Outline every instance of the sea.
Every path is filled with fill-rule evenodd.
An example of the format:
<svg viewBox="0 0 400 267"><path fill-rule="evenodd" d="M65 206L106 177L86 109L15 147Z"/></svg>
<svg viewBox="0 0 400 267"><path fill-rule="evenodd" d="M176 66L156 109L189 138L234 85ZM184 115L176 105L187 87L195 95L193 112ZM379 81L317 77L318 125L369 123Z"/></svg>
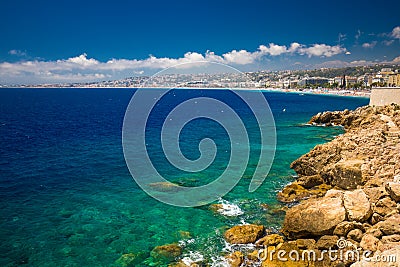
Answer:
<svg viewBox="0 0 400 267"><path fill-rule="evenodd" d="M369 99L365 98L277 92L262 92L272 111L276 129L276 150L272 166L266 179L256 191L249 192L249 184L258 162L258 154L250 155L246 170L236 186L227 194L212 203L221 205L224 209L216 209L210 204L194 207L179 207L165 204L146 194L133 179L125 161L122 138L122 129L127 106L137 89L31 88L1 88L0 96L0 266L168 266L169 262L157 256L153 249L157 246L175 243L182 247L181 259L186 263L201 262L214 266L224 266L224 256L234 250L244 250L250 248L228 245L222 236L226 230L234 225L255 223L264 225L269 232L278 232L284 218L283 205L276 198L276 193L295 178L295 172L290 169L290 163L317 145L326 142L343 133L341 126L327 127L306 125L307 121L315 114L322 111L352 109L368 104ZM181 148L185 156L193 160L200 156L199 143L201 139L207 137L214 140L218 151L213 162L205 171L187 172L171 167L164 154L160 139L160 130L168 112L181 101L200 96L217 99L226 103L246 121L245 126L250 137L250 146L258 147L259 130L250 109L241 108L242 102L235 100L235 95L229 90L195 89L174 89L167 93L165 100L158 103L152 123L147 124L146 144L151 144L149 156L154 165L163 172L167 179L177 184L190 187L204 185L210 182L222 172L229 162L229 136L224 128L219 124L207 119L198 119L183 129L180 134ZM125 254L135 259L130 265L120 259Z"/></svg>

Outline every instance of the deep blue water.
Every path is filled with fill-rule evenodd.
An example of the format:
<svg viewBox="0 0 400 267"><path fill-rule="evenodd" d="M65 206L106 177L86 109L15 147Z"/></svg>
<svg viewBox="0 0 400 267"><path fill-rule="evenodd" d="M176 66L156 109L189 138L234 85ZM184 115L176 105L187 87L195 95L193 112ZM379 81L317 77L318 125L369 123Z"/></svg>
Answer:
<svg viewBox="0 0 400 267"><path fill-rule="evenodd" d="M273 112L277 131L277 148L274 163L266 181L255 193L249 193L247 189L256 161L251 157L244 178L223 200L237 206L244 214L236 216L225 216L211 211L208 206L193 208L182 208L170 206L159 202L146 195L134 182L125 163L122 147L121 132L124 114L130 99L135 91L128 89L0 89L0 266L112 266L123 253L141 254L139 266L162 266L148 254L156 246L185 240L183 258L196 251L209 260L218 258L223 247L222 233L228 227L242 222L263 224L269 228L277 230L282 221L282 214L274 212L273 208L265 210L259 204L267 204L271 207L279 206L275 193L292 179L293 171L289 169L290 163L316 145L328 141L343 131L338 127L314 127L303 125L311 116L321 111L351 109L368 104L368 99L360 98L307 95L288 93L264 93ZM224 98L224 92L215 90L179 90L176 100L168 99L153 115L153 123L149 125L150 150L155 164L173 181L188 186L193 186L207 183L226 166L227 156L224 151L230 148L224 141L227 136L223 128L209 120L198 120L181 132L182 152L189 158L195 159L199 156L198 141L206 135L214 138L219 149L215 163L203 173L185 174L164 166L167 162L160 152L159 136L154 129L160 126L163 116L177 101L199 95ZM246 122L253 147L256 152L258 133L250 112L228 96L225 97L238 109Z"/></svg>

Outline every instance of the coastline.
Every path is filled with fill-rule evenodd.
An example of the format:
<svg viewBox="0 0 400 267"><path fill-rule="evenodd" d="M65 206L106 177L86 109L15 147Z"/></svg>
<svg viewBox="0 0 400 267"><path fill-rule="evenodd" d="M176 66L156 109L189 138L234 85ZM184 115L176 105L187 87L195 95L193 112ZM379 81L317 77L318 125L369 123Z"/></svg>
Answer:
<svg viewBox="0 0 400 267"><path fill-rule="evenodd" d="M279 88L230 88L208 87L146 87L145 88L139 87L93 87L89 86L75 87L63 87L41 86L29 86L25 87L0 87L0 91L2 89L167 89L180 89L185 90L189 89L212 90L222 90L245 91L258 91L265 92L282 93L286 93L306 95L325 95L330 96L351 97L355 97L370 98L371 92L369 91L355 91L355 92L336 90L321 89L309 90L289 89Z"/></svg>
<svg viewBox="0 0 400 267"><path fill-rule="evenodd" d="M226 257L229 266L252 266L259 263L261 267L272 266L349 266L353 267L370 266L398 266L400 259L400 106L393 104L382 107L365 106L352 111L340 111L319 113L310 119L309 124L342 125L346 129L344 134L327 143L319 145L293 162L290 167L295 170L298 175L295 181L285 187L278 194L278 199L289 206L280 233L271 233L261 225L237 225L227 230L223 236L229 244L250 244L256 249L252 251L235 251ZM319 260L304 259L295 261L287 255L304 255L304 251L313 251ZM284 261L272 254L260 261L259 250L265 251L281 251L286 257ZM343 252L341 257L333 259L322 252L326 250ZM342 256L350 251L364 254L359 258ZM386 259L378 264L374 263L380 259Z"/></svg>

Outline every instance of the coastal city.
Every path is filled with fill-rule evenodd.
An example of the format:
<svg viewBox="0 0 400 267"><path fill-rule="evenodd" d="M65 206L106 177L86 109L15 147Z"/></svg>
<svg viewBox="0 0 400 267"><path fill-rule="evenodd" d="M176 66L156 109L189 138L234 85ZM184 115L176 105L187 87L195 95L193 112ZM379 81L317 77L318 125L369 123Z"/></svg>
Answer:
<svg viewBox="0 0 400 267"><path fill-rule="evenodd" d="M151 88L155 87L170 88L237 88L281 90L289 91L326 92L341 94L358 94L367 95L373 87L400 87L400 69L399 65L388 65L378 64L370 66L362 66L342 68L323 68L312 70L263 71L240 73L217 73L209 74L205 73L191 74L166 74L151 76L138 76L117 80L82 83L45 84L35 85L4 85L0 87L56 87L83 87L88 88L115 87L119 88L130 87L136 88L145 87Z"/></svg>

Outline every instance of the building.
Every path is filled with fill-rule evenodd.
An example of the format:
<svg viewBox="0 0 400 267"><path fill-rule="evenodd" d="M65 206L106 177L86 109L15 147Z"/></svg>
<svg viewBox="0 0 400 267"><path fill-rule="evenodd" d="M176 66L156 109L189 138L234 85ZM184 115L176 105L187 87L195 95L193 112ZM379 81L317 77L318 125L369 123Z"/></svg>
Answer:
<svg viewBox="0 0 400 267"><path fill-rule="evenodd" d="M400 87L400 74L396 73L398 74L395 74L389 75L388 81L387 83L389 87Z"/></svg>
<svg viewBox="0 0 400 267"><path fill-rule="evenodd" d="M307 78L303 78L300 82L299 80L299 86L310 86L308 85L322 86L328 83L329 81L329 79L320 77L311 77Z"/></svg>

